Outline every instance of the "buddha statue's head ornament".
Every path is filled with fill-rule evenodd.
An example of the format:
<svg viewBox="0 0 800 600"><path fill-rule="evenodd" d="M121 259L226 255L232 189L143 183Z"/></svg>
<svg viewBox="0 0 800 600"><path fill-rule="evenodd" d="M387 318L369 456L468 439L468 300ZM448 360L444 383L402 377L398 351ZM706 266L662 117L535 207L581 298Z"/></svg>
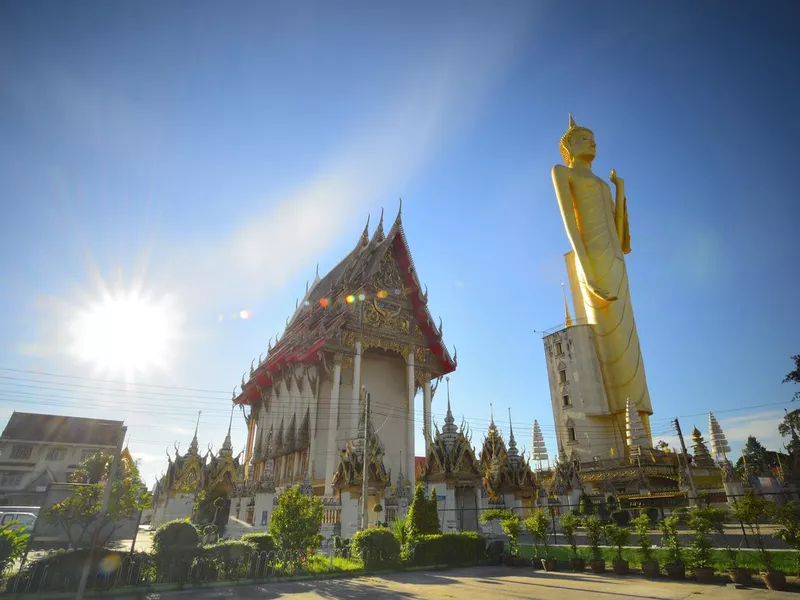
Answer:
<svg viewBox="0 0 800 600"><path fill-rule="evenodd" d="M585 127L577 126L570 112L569 117L569 125L567 130L561 138L559 146L562 156L566 165L570 166L570 160L571 156L570 149L570 142L573 135L580 132L587 132L593 136L593 131Z"/></svg>

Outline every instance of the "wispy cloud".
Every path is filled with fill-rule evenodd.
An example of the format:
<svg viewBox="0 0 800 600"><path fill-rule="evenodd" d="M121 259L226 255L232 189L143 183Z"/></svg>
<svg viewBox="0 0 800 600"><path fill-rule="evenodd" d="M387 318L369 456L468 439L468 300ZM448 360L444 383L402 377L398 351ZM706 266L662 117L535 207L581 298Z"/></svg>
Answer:
<svg viewBox="0 0 800 600"><path fill-rule="evenodd" d="M718 417L721 426L730 444L743 444L749 436L754 436L766 447L771 450L781 450L785 441L778 432L777 428L784 415L782 410L771 410L761 412L722 418Z"/></svg>

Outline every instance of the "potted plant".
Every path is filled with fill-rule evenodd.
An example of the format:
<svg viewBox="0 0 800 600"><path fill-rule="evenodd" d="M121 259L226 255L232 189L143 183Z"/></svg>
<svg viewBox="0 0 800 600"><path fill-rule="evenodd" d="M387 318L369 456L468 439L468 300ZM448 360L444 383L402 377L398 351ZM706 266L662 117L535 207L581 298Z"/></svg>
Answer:
<svg viewBox="0 0 800 600"><path fill-rule="evenodd" d="M577 528L583 525L583 520L576 514L571 512L564 515L560 518L560 523L562 532L568 543L572 551L571 563L573 571L578 572L582 572L585 568L585 559L579 557L577 549Z"/></svg>
<svg viewBox="0 0 800 600"><path fill-rule="evenodd" d="M787 586L784 572L773 570L772 555L766 549L759 521L766 516L775 512L775 505L761 497L755 496L752 492L748 492L745 497L736 502L733 509L734 516L747 526L756 542L758 558L762 568L761 577L768 589L783 590Z"/></svg>
<svg viewBox="0 0 800 600"><path fill-rule="evenodd" d="M557 567L557 560L550 557L548 538L548 530L550 522L546 513L542 510L538 509L524 521L526 527L532 535L537 557L539 554L538 550L541 545L545 555L541 559L541 564L546 571L555 571Z"/></svg>
<svg viewBox="0 0 800 600"><path fill-rule="evenodd" d="M733 509L733 515L749 529L756 543L757 555L762 568L761 575L767 588L773 590L784 590L786 586L786 578L784 572L773 570L772 555L766 549L760 526L759 520L775 511L773 503L769 502L762 497L754 495L751 491L735 503Z"/></svg>
<svg viewBox="0 0 800 600"><path fill-rule="evenodd" d="M631 522L633 526L639 548L638 550L641 561L641 566L643 574L648 577L656 577L659 573L659 564L653 557L650 535L651 519L647 513L643 512Z"/></svg>
<svg viewBox="0 0 800 600"><path fill-rule="evenodd" d="M592 573L603 573L605 570L605 564L599 544L603 534L603 525L597 515L592 515L585 520L586 533L590 548L591 558L589 562Z"/></svg>
<svg viewBox="0 0 800 600"><path fill-rule="evenodd" d="M509 552L503 555L503 563L507 566L524 566L527 562L527 560L519 556L519 538L521 531L520 517L507 510L491 509L480 515L480 523L487 523L493 521L498 521L504 534L509 535Z"/></svg>
<svg viewBox="0 0 800 600"><path fill-rule="evenodd" d="M629 543L630 531L628 528L621 527L615 524L608 524L603 528L607 541L616 548L616 554L612 564L615 574L624 575L629 573L629 562L623 559L622 552L623 547Z"/></svg>
<svg viewBox="0 0 800 600"><path fill-rule="evenodd" d="M683 558L683 549L679 538L677 528L681 518L677 515L672 515L662 520L660 526L663 535L662 540L663 545L668 549L668 562L664 565L668 576L672 579L685 579L685 564Z"/></svg>
<svg viewBox="0 0 800 600"><path fill-rule="evenodd" d="M774 537L788 544L797 554L798 567L800 568L800 520L798 517L798 505L794 502L789 502L781 507L775 506L773 518L774 522L781 527L774 535Z"/></svg>
<svg viewBox="0 0 800 600"><path fill-rule="evenodd" d="M713 544L711 538L711 532L723 533L723 525L726 511L711 507L693 506L687 513L687 524L694 532L689 551L690 563L696 579L701 583L710 583L714 580L713 557Z"/></svg>

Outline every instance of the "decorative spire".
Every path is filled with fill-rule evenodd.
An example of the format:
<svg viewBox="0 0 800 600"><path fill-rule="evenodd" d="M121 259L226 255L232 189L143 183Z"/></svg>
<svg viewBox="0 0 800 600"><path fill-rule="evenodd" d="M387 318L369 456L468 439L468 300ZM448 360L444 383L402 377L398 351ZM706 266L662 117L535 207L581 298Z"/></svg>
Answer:
<svg viewBox="0 0 800 600"><path fill-rule="evenodd" d="M382 241L385 236L383 227L384 211L383 206L381 209L381 213L379 222L375 232L374 233L374 238L378 241Z"/></svg>
<svg viewBox="0 0 800 600"><path fill-rule="evenodd" d="M449 382L450 378L446 376L447 394L447 411L441 435L445 445L448 450L452 450L457 440L458 434L458 428L455 424L451 408L450 397L450 389Z"/></svg>
<svg viewBox="0 0 800 600"><path fill-rule="evenodd" d="M370 214L368 216L366 224L359 241L359 246L366 246L369 242L369 230Z"/></svg>
<svg viewBox="0 0 800 600"><path fill-rule="evenodd" d="M232 447L231 434L232 422L235 404L231 409L228 431L222 446L222 450L228 453L232 453Z"/></svg>
<svg viewBox="0 0 800 600"><path fill-rule="evenodd" d="M400 226L402 222L401 218L402 214L402 198L400 198L399 201L399 207L398 211L393 227L398 227Z"/></svg>
<svg viewBox="0 0 800 600"><path fill-rule="evenodd" d="M715 466L715 464L709 453L708 449L700 432L695 426L692 431L692 435L694 450L694 466L704 468L709 468Z"/></svg>
<svg viewBox="0 0 800 600"><path fill-rule="evenodd" d="M316 264L315 272L315 276L314 283L316 283L320 280L319 269L319 263Z"/></svg>
<svg viewBox="0 0 800 600"><path fill-rule="evenodd" d="M509 441L507 454L509 462L515 466L520 460L520 458L513 432L513 426L511 418L511 408L508 409L509 415Z"/></svg>
<svg viewBox="0 0 800 600"><path fill-rule="evenodd" d="M496 429L496 426L494 421L493 412L493 403L490 403L490 424L489 429Z"/></svg>
<svg viewBox="0 0 800 600"><path fill-rule="evenodd" d="M196 454L198 451L198 435L200 416L203 411L199 410L198 413L195 432L189 448L189 453Z"/></svg>
<svg viewBox="0 0 800 600"><path fill-rule="evenodd" d="M709 423L710 449L711 453L718 461L723 462L727 461L727 453L732 451L728 443L726 437L722 429L713 413L709 413Z"/></svg>
<svg viewBox="0 0 800 600"><path fill-rule="evenodd" d="M570 328L573 324L569 309L564 283L562 281L561 285L564 302L565 314L565 326Z"/></svg>
<svg viewBox="0 0 800 600"><path fill-rule="evenodd" d="M537 420L534 420L533 429L532 460L541 462L548 460L548 455L544 439L539 425Z"/></svg>
<svg viewBox="0 0 800 600"><path fill-rule="evenodd" d="M634 448L641 450L649 447L647 435L640 416L632 399L628 398L626 408L626 424L627 444L632 455L634 452Z"/></svg>

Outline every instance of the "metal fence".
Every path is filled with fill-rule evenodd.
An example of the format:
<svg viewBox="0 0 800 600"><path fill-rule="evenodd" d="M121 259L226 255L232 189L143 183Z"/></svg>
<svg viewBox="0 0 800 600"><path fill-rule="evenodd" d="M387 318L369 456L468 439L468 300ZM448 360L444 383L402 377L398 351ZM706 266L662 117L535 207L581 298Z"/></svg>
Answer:
<svg viewBox="0 0 800 600"><path fill-rule="evenodd" d="M270 580L299 575L325 575L336 570L335 558L349 556L349 548L339 549L329 545L313 556L302 552L255 552L228 558L208 558L201 555L180 564L160 564L157 557L142 553L125 554L105 551L92 571L86 590L102 591L127 587L150 588L161 585L182 584L194 586L215 581ZM5 594L38 594L55 591L66 592L77 590L80 577L80 570L55 561L44 560L32 563L0 584L0 589Z"/></svg>

